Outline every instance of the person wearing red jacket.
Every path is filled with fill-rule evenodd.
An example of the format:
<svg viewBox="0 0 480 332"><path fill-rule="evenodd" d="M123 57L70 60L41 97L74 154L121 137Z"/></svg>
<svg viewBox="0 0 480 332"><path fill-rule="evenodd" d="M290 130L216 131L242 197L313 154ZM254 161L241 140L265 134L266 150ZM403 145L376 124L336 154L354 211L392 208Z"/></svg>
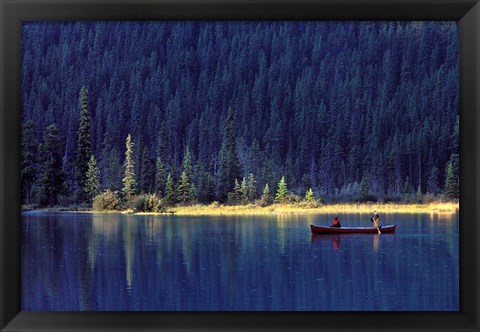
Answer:
<svg viewBox="0 0 480 332"><path fill-rule="evenodd" d="M340 228L341 226L340 220L337 215L333 220L333 222L331 226L329 227L336 227Z"/></svg>

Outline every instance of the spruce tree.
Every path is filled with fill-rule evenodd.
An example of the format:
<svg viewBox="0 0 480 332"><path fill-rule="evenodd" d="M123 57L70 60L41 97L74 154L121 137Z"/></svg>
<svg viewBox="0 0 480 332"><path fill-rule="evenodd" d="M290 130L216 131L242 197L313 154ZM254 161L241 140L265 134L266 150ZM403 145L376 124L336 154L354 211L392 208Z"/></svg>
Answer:
<svg viewBox="0 0 480 332"><path fill-rule="evenodd" d="M264 187L262 195L266 197L269 196L270 196L270 190L268 184L269 183L265 184L265 187Z"/></svg>
<svg viewBox="0 0 480 332"><path fill-rule="evenodd" d="M160 195L164 194L165 192L166 177L167 177L165 168L164 167L161 157L157 157L156 165L155 186L155 192Z"/></svg>
<svg viewBox="0 0 480 332"><path fill-rule="evenodd" d="M262 195L259 202L260 206L266 206L272 204L272 198L270 195L270 190L268 184L269 183L266 183Z"/></svg>
<svg viewBox="0 0 480 332"><path fill-rule="evenodd" d="M36 157L37 143L35 137L34 129L34 125L33 121L29 120L22 124L21 149L21 177L22 195L22 199L23 203L30 204L32 200L32 188L37 176L37 155Z"/></svg>
<svg viewBox="0 0 480 332"><path fill-rule="evenodd" d="M287 186L284 177L282 177L279 182L278 184L278 188L275 196L275 200L279 202L283 202L286 200L288 192Z"/></svg>
<svg viewBox="0 0 480 332"><path fill-rule="evenodd" d="M437 167L433 166L430 172L430 174L427 181L427 192L431 194L437 194L441 191L440 190L438 183L439 171Z"/></svg>
<svg viewBox="0 0 480 332"><path fill-rule="evenodd" d="M459 199L459 161L458 154L452 154L450 159L447 164L446 169L446 176L444 193L446 198L453 199Z"/></svg>
<svg viewBox="0 0 480 332"><path fill-rule="evenodd" d="M251 172L249 175L248 186L248 195L247 193L248 199L249 201L253 201L257 198L256 183L254 176Z"/></svg>
<svg viewBox="0 0 480 332"><path fill-rule="evenodd" d="M312 188L311 188L306 192L304 200L307 202L309 202L313 200L314 198L314 194Z"/></svg>
<svg viewBox="0 0 480 332"><path fill-rule="evenodd" d="M176 200L175 199L175 192L173 186L173 181L172 177L170 173L168 173L166 181L165 190L165 200L167 205L170 206L174 205Z"/></svg>
<svg viewBox="0 0 480 332"><path fill-rule="evenodd" d="M412 189L410 183L409 177L407 176L404 183L402 192L403 192L404 195L408 195L412 193Z"/></svg>
<svg viewBox="0 0 480 332"><path fill-rule="evenodd" d="M366 174L365 173L362 177L359 187L359 192L360 200L364 200L368 199L369 195L369 176Z"/></svg>
<svg viewBox="0 0 480 332"><path fill-rule="evenodd" d="M421 189L421 185L419 184L417 189L416 196L417 201L419 201L420 202L423 198L423 194Z"/></svg>
<svg viewBox="0 0 480 332"><path fill-rule="evenodd" d="M114 191L120 191L122 187L122 181L124 170L120 158L120 154L117 148L113 146L112 139L108 133L105 133L105 136L101 145L102 146L98 163L99 167L102 171L100 181L100 187L105 190L108 189Z"/></svg>
<svg viewBox="0 0 480 332"><path fill-rule="evenodd" d="M80 101L81 107L79 124L79 128L77 132L77 144L75 168L75 177L78 188L77 199L81 202L85 201L86 197L85 190L86 172L87 174L89 160L92 153L90 120L88 106L88 92L85 86L82 86L80 93Z"/></svg>
<svg viewBox="0 0 480 332"><path fill-rule="evenodd" d="M241 203L244 204L248 203L248 189L247 182L245 177L243 177L240 190L241 194Z"/></svg>
<svg viewBox="0 0 480 332"><path fill-rule="evenodd" d="M126 140L126 147L124 167L124 177L122 180L123 185L122 192L124 193L124 197L128 200L136 193L136 184L134 168L133 153L133 143L131 139L131 135L129 133Z"/></svg>
<svg viewBox="0 0 480 332"><path fill-rule="evenodd" d="M142 192L147 193L152 193L154 189L155 172L153 159L151 159L149 149L145 147L142 154L141 159L141 163L139 171L140 172L139 177L139 188Z"/></svg>
<svg viewBox="0 0 480 332"><path fill-rule="evenodd" d="M64 192L64 175L62 171L62 149L59 134L59 130L54 123L47 128L43 139L43 143L40 147L41 163L41 174L39 180L39 201L42 206L48 205L50 206L58 204L58 196Z"/></svg>
<svg viewBox="0 0 480 332"><path fill-rule="evenodd" d="M240 202L242 194L242 191L241 186L238 180L239 179L235 179L234 183L233 194L232 192L233 202L232 199L229 203L233 204L237 204Z"/></svg>
<svg viewBox="0 0 480 332"><path fill-rule="evenodd" d="M228 193L231 189L233 184L241 177L241 173L240 164L236 148L235 128L234 115L233 110L229 108L225 124L223 141L220 153L220 165L218 187L218 199L221 201L225 201L227 197Z"/></svg>
<svg viewBox="0 0 480 332"><path fill-rule="evenodd" d="M183 171L180 177L179 183L177 189L177 198L180 203L185 204L190 204L194 201L195 197L195 191L193 186L190 181L189 177L185 171Z"/></svg>
<svg viewBox="0 0 480 332"><path fill-rule="evenodd" d="M92 154L88 164L88 168L86 174L86 180L84 190L86 194L87 199L91 202L95 196L97 196L100 192L100 171L98 167L97 168L97 163L94 155Z"/></svg>
<svg viewBox="0 0 480 332"><path fill-rule="evenodd" d="M182 164L182 172L185 172L188 177L190 181L193 181L193 170L191 156L190 151L188 146L187 145L185 152Z"/></svg>

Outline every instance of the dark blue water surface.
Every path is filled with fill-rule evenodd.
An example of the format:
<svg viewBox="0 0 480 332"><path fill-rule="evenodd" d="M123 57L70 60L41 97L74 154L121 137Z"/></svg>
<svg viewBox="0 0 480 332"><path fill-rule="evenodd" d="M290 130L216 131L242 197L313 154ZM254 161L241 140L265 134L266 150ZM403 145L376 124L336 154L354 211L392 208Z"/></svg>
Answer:
<svg viewBox="0 0 480 332"><path fill-rule="evenodd" d="M459 258L458 215L408 214L383 215L384 224L397 224L396 234L381 234L311 235L309 224L329 224L331 215L220 216L216 217L146 216L113 214L51 213L30 212L22 214L22 310L31 311L56 310L82 310L89 311L108 310L153 311L240 310L244 311L283 310L287 311L350 310L437 310L455 311L459 309ZM368 215L341 215L344 226L369 226Z"/></svg>

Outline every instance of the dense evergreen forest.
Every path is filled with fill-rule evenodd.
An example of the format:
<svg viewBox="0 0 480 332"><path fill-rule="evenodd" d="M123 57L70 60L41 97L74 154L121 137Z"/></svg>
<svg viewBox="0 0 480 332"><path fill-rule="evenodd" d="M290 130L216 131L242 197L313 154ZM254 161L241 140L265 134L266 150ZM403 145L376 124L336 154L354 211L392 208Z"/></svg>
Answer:
<svg viewBox="0 0 480 332"><path fill-rule="evenodd" d="M140 194L154 194L170 205L178 203L244 202L281 193L277 198L314 196L324 201L395 200L426 195L458 199L458 107L459 103L458 26L455 22L63 22L23 23L22 74L22 185L24 203L42 206L88 202L104 190L126 201Z"/></svg>

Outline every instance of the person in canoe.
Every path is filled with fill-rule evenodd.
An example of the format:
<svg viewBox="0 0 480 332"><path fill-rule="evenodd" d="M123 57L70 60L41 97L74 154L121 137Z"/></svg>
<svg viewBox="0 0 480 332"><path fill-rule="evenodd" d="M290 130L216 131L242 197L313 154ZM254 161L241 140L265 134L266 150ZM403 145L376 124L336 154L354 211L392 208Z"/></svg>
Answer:
<svg viewBox="0 0 480 332"><path fill-rule="evenodd" d="M335 227L340 228L341 226L340 220L337 215L333 220L332 225L329 227Z"/></svg>
<svg viewBox="0 0 480 332"><path fill-rule="evenodd" d="M381 228L381 222L379 216L377 212L374 212L374 216L370 218L371 222L372 222L374 227L378 229L379 228Z"/></svg>

